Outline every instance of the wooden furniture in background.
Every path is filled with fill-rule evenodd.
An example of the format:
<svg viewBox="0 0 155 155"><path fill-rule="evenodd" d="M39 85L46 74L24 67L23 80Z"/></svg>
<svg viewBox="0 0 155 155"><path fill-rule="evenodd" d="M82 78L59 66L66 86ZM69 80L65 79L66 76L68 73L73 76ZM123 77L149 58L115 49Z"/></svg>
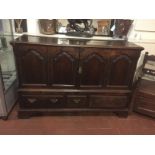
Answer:
<svg viewBox="0 0 155 155"><path fill-rule="evenodd" d="M98 114L109 111L117 113L121 115L128 116L132 92L133 77L135 72L137 61L143 48L132 43L124 41L103 41L75 39L68 39L56 38L42 37L23 35L15 40L12 44L14 49L19 80L19 90L18 88L20 109L18 113L19 118L29 117L34 115L55 114Z"/></svg>
<svg viewBox="0 0 155 155"><path fill-rule="evenodd" d="M142 76L139 78L136 90L133 97L134 97L134 109L135 111L140 113L143 114L153 117L155 117L155 56L146 54L145 59L144 57L144 62L142 70Z"/></svg>

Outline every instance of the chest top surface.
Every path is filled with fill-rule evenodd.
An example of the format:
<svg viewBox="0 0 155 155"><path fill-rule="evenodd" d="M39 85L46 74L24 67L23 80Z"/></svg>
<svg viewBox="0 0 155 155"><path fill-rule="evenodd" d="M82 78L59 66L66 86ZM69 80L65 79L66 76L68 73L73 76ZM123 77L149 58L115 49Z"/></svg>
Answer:
<svg viewBox="0 0 155 155"><path fill-rule="evenodd" d="M47 37L26 35L22 35L22 36L18 38L11 42L11 43L13 46L19 44L35 44L42 45L59 46L65 46L82 47L89 47L104 48L108 48L125 49L132 49L143 50L144 48L133 43L127 41L121 40L97 40L85 39L65 38Z"/></svg>

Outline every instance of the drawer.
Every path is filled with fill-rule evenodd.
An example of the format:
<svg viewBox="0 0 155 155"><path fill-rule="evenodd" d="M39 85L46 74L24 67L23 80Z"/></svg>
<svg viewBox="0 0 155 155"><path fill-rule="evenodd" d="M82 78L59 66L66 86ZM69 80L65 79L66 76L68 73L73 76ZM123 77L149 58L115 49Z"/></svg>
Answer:
<svg viewBox="0 0 155 155"><path fill-rule="evenodd" d="M142 100L146 100L152 102L154 102L155 100L155 96L151 94L144 93L140 92L138 92L136 96L136 100L138 98Z"/></svg>
<svg viewBox="0 0 155 155"><path fill-rule="evenodd" d="M155 101L154 103L155 100L152 99L148 97L138 96L137 98L136 96L135 102L145 102L151 104L155 106Z"/></svg>
<svg viewBox="0 0 155 155"><path fill-rule="evenodd" d="M128 99L128 97L126 96L109 96L97 95L93 95L91 96L90 97L90 107L93 108L122 108L127 107Z"/></svg>
<svg viewBox="0 0 155 155"><path fill-rule="evenodd" d="M88 101L87 96L78 96L74 95L76 96L72 95L68 95L70 96L67 96L67 102L65 106L67 108L88 108Z"/></svg>
<svg viewBox="0 0 155 155"><path fill-rule="evenodd" d="M63 108L64 106L64 97L60 95L38 95L40 96L36 95L37 96L33 95L20 95L19 97L20 107L23 108Z"/></svg>
<svg viewBox="0 0 155 155"><path fill-rule="evenodd" d="M150 110L155 111L155 104L153 100L150 100L150 98L137 97L135 101L135 108L139 108L140 107L141 108Z"/></svg>

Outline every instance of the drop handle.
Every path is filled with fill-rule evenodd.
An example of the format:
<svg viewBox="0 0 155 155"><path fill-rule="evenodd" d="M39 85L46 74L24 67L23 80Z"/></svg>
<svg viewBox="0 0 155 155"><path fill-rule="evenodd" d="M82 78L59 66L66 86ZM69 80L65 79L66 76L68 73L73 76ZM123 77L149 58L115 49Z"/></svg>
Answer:
<svg viewBox="0 0 155 155"><path fill-rule="evenodd" d="M83 67L79 66L79 71L78 69L79 74L82 74L82 68Z"/></svg>
<svg viewBox="0 0 155 155"><path fill-rule="evenodd" d="M49 100L53 103L57 103L58 101L58 99L51 99Z"/></svg>
<svg viewBox="0 0 155 155"><path fill-rule="evenodd" d="M77 104L80 102L80 99L74 99L73 102Z"/></svg>

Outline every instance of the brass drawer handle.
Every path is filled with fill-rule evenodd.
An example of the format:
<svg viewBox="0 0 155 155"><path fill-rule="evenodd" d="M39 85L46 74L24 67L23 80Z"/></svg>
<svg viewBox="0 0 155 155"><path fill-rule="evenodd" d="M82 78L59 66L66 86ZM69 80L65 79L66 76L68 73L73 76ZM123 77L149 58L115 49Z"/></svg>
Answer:
<svg viewBox="0 0 155 155"><path fill-rule="evenodd" d="M50 99L51 102L54 103L58 102L58 99Z"/></svg>
<svg viewBox="0 0 155 155"><path fill-rule="evenodd" d="M80 99L73 99L73 102L77 104L78 103L80 102Z"/></svg>
<svg viewBox="0 0 155 155"><path fill-rule="evenodd" d="M31 103L33 103L37 101L37 99L33 98L28 98L27 100Z"/></svg>

